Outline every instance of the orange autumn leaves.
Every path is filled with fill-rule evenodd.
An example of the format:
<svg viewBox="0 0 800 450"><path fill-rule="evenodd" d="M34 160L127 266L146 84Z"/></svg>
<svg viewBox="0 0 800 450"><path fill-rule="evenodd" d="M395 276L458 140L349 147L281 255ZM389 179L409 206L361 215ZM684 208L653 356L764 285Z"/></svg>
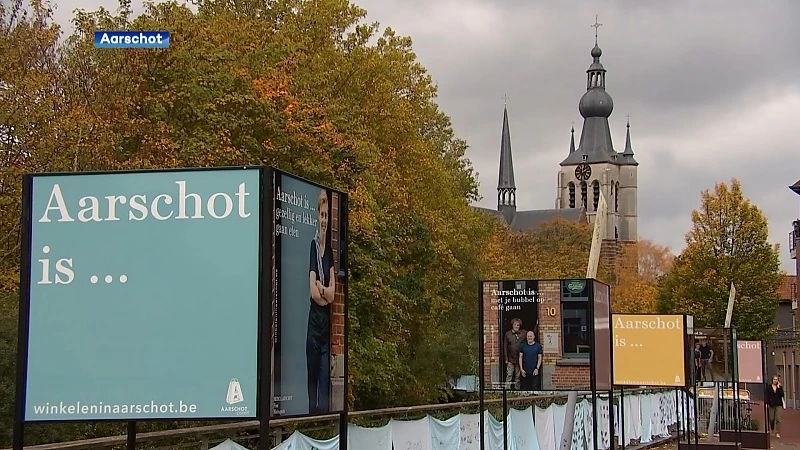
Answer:
<svg viewBox="0 0 800 450"><path fill-rule="evenodd" d="M647 240L642 240L635 243L624 244L618 262L618 274L617 285L612 286L612 313L632 313L645 314L657 312L658 281L671 269L674 257L668 248L653 243Z"/></svg>

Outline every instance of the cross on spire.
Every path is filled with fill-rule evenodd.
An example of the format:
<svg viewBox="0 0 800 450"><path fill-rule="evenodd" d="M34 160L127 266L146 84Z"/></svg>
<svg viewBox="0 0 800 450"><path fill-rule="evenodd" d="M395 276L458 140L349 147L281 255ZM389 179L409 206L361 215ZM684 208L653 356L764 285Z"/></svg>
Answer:
<svg viewBox="0 0 800 450"><path fill-rule="evenodd" d="M629 128L630 124L630 114L628 114L626 115L627 121L627 125Z"/></svg>
<svg viewBox="0 0 800 450"><path fill-rule="evenodd" d="M504 94L505 95L501 98L504 100L504 105L507 105L507 101L509 98L508 96Z"/></svg>
<svg viewBox="0 0 800 450"><path fill-rule="evenodd" d="M598 20L598 15L596 15L596 19L594 24L593 24L589 26L595 28L595 43L597 46L598 40L598 28L604 24L599 23Z"/></svg>

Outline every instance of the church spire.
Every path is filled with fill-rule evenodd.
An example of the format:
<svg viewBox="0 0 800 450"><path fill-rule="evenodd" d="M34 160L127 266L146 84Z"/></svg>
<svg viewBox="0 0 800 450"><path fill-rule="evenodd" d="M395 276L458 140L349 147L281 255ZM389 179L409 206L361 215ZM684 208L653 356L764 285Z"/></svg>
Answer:
<svg viewBox="0 0 800 450"><path fill-rule="evenodd" d="M626 140L625 149L623 153L624 160L624 164L629 165L638 165L638 162L634 158L634 153L632 149L630 133L630 117L628 114L626 128L627 128L626 135Z"/></svg>
<svg viewBox="0 0 800 450"><path fill-rule="evenodd" d="M500 155L500 163L498 185L497 189L498 193L498 211L502 212L505 217L507 222L510 223L516 210L516 189L513 164L510 133L507 107L504 106L504 111L501 140ZM503 98L507 101L507 96Z"/></svg>
<svg viewBox="0 0 800 450"><path fill-rule="evenodd" d="M574 123L571 128L571 135L569 153L571 154L575 152L575 148L574 131Z"/></svg>

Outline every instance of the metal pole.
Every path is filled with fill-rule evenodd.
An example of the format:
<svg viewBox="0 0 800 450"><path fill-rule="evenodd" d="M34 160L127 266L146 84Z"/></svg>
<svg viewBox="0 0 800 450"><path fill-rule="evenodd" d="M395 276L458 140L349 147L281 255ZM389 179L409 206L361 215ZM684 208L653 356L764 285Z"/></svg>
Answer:
<svg viewBox="0 0 800 450"><path fill-rule="evenodd" d="M678 388L677 387L675 392L676 398L675 396L676 404L676 416L678 416L677 425L677 429L678 441L680 442L681 438L682 428L682 416L678 415L678 412L680 412L680 399L679 392L680 392Z"/></svg>
<svg viewBox="0 0 800 450"><path fill-rule="evenodd" d="M783 380L784 384L787 378L788 378L787 373L787 365L786 356L786 352L785 349L782 353L783 359Z"/></svg>
<svg viewBox="0 0 800 450"><path fill-rule="evenodd" d="M624 414L625 410L624 405L624 388L621 387L620 390L619 405L618 409L620 413L619 412L620 422L620 445L622 450L625 450L626 445L625 430L625 421Z"/></svg>
<svg viewBox="0 0 800 450"><path fill-rule="evenodd" d="M131 421L127 423L127 437L126 450L136 450L136 422Z"/></svg>
<svg viewBox="0 0 800 450"><path fill-rule="evenodd" d="M345 219L338 225L340 246L345 248L339 248L341 264L339 268L344 268L343 293L343 309L344 317L342 342L343 348L343 410L340 415L339 424L340 428L339 435L339 450L347 450L348 446L349 422L349 395L350 391L349 386L349 312L348 304L349 292L349 221L349 196L340 194L339 201L339 217ZM340 213L344 210L344 214Z"/></svg>
<svg viewBox="0 0 800 450"><path fill-rule="evenodd" d="M786 350L784 350L783 353L783 383L781 384L786 384L786 381L789 377L788 372L787 374L788 370L786 367Z"/></svg>
<svg viewBox="0 0 800 450"><path fill-rule="evenodd" d="M609 392L608 400L609 414L609 433L610 439L609 446L609 450L616 450L615 439L615 420L613 412L614 396L613 383ZM601 417L599 403L596 403L594 409L596 413L594 423L599 424L600 422L599 418ZM596 442L595 450L601 448L596 439L595 444ZM599 437L602 439L602 436ZM600 402L603 400L599 400Z"/></svg>
<svg viewBox="0 0 800 450"><path fill-rule="evenodd" d="M280 265L279 241L274 237L275 222L271 213L274 209L275 172L269 167L260 172L262 190L268 193L262 196L261 205L261 223L259 227L262 235L262 245L266 250L260 250L260 268L262 272L259 278L259 292L267 293L269 300L260 304L259 311L259 330L261 334L258 345L258 367L262 374L259 380L257 416L259 423L259 433L258 450L269 450L270 446L269 437L269 424L274 411L273 390L274 368L272 359L274 346L273 333L273 321L275 308L278 300L277 296L279 292L278 279L275 275L276 267L273 263L273 253L275 260L275 264Z"/></svg>
<svg viewBox="0 0 800 450"><path fill-rule="evenodd" d="M796 374L796 354L795 350L792 350L792 365L791 363L792 387L791 393L792 395L791 408L796 410L797 404L797 390L796 383L797 379Z"/></svg>
<svg viewBox="0 0 800 450"><path fill-rule="evenodd" d="M689 416L687 417L692 421L694 425L694 429L695 447L697 448L699 445L699 428L698 421L699 423L698 412L698 399L697 390L695 387L695 391L693 397L693 408L687 407Z"/></svg>
<svg viewBox="0 0 800 450"><path fill-rule="evenodd" d="M486 340L485 333L484 315L483 282L479 280L478 285L478 318L480 329L478 337L479 361L478 359L479 371L478 377L479 383L479 430L480 434L479 441L479 446L480 450L485 450L485 413L484 409L485 405L484 401L485 393L485 341Z"/></svg>
<svg viewBox="0 0 800 450"><path fill-rule="evenodd" d="M503 426L503 446L504 450L508 450L508 416L507 395L507 391L504 384L504 387L502 393L502 404Z"/></svg>

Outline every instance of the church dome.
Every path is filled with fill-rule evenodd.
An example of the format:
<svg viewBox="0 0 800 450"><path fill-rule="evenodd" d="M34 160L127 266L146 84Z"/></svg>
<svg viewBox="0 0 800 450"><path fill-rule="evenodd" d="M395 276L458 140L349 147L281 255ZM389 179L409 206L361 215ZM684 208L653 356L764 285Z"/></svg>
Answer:
<svg viewBox="0 0 800 450"><path fill-rule="evenodd" d="M579 111L583 118L594 117L603 117L608 118L611 114L613 110L613 101L611 97L604 89L598 88L588 89L579 101Z"/></svg>

